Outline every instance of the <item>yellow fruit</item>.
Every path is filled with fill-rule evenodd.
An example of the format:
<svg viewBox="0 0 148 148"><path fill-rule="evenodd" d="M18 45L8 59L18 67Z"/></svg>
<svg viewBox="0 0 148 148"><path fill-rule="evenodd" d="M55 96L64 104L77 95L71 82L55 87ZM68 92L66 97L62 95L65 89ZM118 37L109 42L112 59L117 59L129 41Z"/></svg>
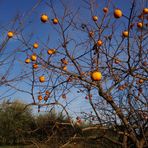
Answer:
<svg viewBox="0 0 148 148"><path fill-rule="evenodd" d="M40 19L42 19L40 20L44 23L47 22L49 18L48 17L46 14L42 14Z"/></svg>
<svg viewBox="0 0 148 148"><path fill-rule="evenodd" d="M142 28L143 27L143 23L142 22L138 22L137 25L138 28Z"/></svg>
<svg viewBox="0 0 148 148"><path fill-rule="evenodd" d="M38 43L34 43L33 46L33 48L38 48L39 47Z"/></svg>
<svg viewBox="0 0 148 148"><path fill-rule="evenodd" d="M48 96L50 95L50 92L48 90L44 93Z"/></svg>
<svg viewBox="0 0 148 148"><path fill-rule="evenodd" d="M38 64L34 63L36 64L33 64L33 68L36 69L38 68Z"/></svg>
<svg viewBox="0 0 148 148"><path fill-rule="evenodd" d="M67 66L63 66L62 68L65 72L67 70Z"/></svg>
<svg viewBox="0 0 148 148"><path fill-rule="evenodd" d="M143 11L144 14L148 14L148 8L144 8Z"/></svg>
<svg viewBox="0 0 148 148"><path fill-rule="evenodd" d="M123 31L122 33L123 37L128 37L129 35L128 31Z"/></svg>
<svg viewBox="0 0 148 148"><path fill-rule="evenodd" d="M139 79L139 83L141 84L145 81L143 79Z"/></svg>
<svg viewBox="0 0 148 148"><path fill-rule="evenodd" d="M108 8L106 7L104 8L103 9L104 13L107 13L108 12Z"/></svg>
<svg viewBox="0 0 148 148"><path fill-rule="evenodd" d="M91 73L91 76L92 80L96 81L100 81L102 77L102 76L101 72L97 71L95 71Z"/></svg>
<svg viewBox="0 0 148 148"><path fill-rule="evenodd" d="M124 87L122 85L118 87L118 90L124 90Z"/></svg>
<svg viewBox="0 0 148 148"><path fill-rule="evenodd" d="M62 59L61 60L62 64L67 65L68 63L68 61L64 58Z"/></svg>
<svg viewBox="0 0 148 148"><path fill-rule="evenodd" d="M45 77L44 76L40 76L39 79L39 80L41 83L45 82Z"/></svg>
<svg viewBox="0 0 148 148"><path fill-rule="evenodd" d="M119 59L115 59L115 64L119 64L120 62L120 60Z"/></svg>
<svg viewBox="0 0 148 148"><path fill-rule="evenodd" d="M123 16L121 15L123 15L121 10L119 9L115 9L114 12L114 16L115 18L119 18Z"/></svg>
<svg viewBox="0 0 148 148"><path fill-rule="evenodd" d="M92 17L93 21L97 21L98 19L98 17L96 16L94 16Z"/></svg>
<svg viewBox="0 0 148 148"><path fill-rule="evenodd" d="M43 99L41 95L39 95L38 98L39 102L40 101Z"/></svg>
<svg viewBox="0 0 148 148"><path fill-rule="evenodd" d="M26 58L25 63L27 64L31 62L32 61L28 58Z"/></svg>
<svg viewBox="0 0 148 148"><path fill-rule="evenodd" d="M54 49L50 49L46 52L50 55L55 54L56 50Z"/></svg>
<svg viewBox="0 0 148 148"><path fill-rule="evenodd" d="M37 56L34 54L31 55L31 60L34 61L38 60L37 59Z"/></svg>
<svg viewBox="0 0 148 148"><path fill-rule="evenodd" d="M7 34L8 38L12 38L14 35L15 34L11 31L10 30Z"/></svg>
<svg viewBox="0 0 148 148"><path fill-rule="evenodd" d="M53 24L58 24L59 22L58 18L55 18L51 21L53 21Z"/></svg>
<svg viewBox="0 0 148 148"><path fill-rule="evenodd" d="M48 96L44 96L44 101L47 101L48 100Z"/></svg>
<svg viewBox="0 0 148 148"><path fill-rule="evenodd" d="M98 40L97 43L98 46L102 46L103 43L102 40Z"/></svg>
<svg viewBox="0 0 148 148"><path fill-rule="evenodd" d="M89 32L89 37L93 37L94 36L94 32L92 31Z"/></svg>

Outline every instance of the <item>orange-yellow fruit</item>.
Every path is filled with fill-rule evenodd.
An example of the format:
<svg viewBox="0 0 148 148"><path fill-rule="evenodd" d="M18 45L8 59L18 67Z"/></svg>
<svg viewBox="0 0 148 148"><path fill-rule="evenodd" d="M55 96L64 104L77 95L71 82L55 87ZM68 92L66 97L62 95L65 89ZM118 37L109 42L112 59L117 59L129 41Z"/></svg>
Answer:
<svg viewBox="0 0 148 148"><path fill-rule="evenodd" d="M62 68L65 72L67 70L67 66L63 66Z"/></svg>
<svg viewBox="0 0 148 148"><path fill-rule="evenodd" d="M40 20L44 23L47 22L49 18L48 17L46 14L42 14L40 19L42 19Z"/></svg>
<svg viewBox="0 0 148 148"><path fill-rule="evenodd" d="M59 22L58 18L55 18L51 21L53 21L53 24L58 24Z"/></svg>
<svg viewBox="0 0 148 148"><path fill-rule="evenodd" d="M41 95L39 95L38 98L39 102L40 101L43 99Z"/></svg>
<svg viewBox="0 0 148 148"><path fill-rule="evenodd" d="M34 63L36 64L33 64L33 68L36 69L38 68L38 64Z"/></svg>
<svg viewBox="0 0 148 148"><path fill-rule="evenodd" d="M48 96L44 96L44 101L47 101L48 100Z"/></svg>
<svg viewBox="0 0 148 148"><path fill-rule="evenodd" d="M143 11L144 14L148 14L148 8L144 8Z"/></svg>
<svg viewBox="0 0 148 148"><path fill-rule="evenodd" d="M28 58L26 58L25 63L28 64L32 61Z"/></svg>
<svg viewBox="0 0 148 148"><path fill-rule="evenodd" d="M102 40L98 40L97 43L98 46L102 46L103 43Z"/></svg>
<svg viewBox="0 0 148 148"><path fill-rule="evenodd" d="M120 62L120 60L119 59L115 59L115 64L119 64Z"/></svg>
<svg viewBox="0 0 148 148"><path fill-rule="evenodd" d="M124 90L124 87L122 85L118 87L118 90Z"/></svg>
<svg viewBox="0 0 148 148"><path fill-rule="evenodd" d="M143 27L143 23L142 22L138 22L137 25L138 28L142 28Z"/></svg>
<svg viewBox="0 0 148 148"><path fill-rule="evenodd" d="M44 93L48 96L50 95L50 92L48 90Z"/></svg>
<svg viewBox="0 0 148 148"><path fill-rule="evenodd" d="M14 35L15 34L11 31L10 30L7 34L8 38L12 38Z"/></svg>
<svg viewBox="0 0 148 148"><path fill-rule="evenodd" d="M114 12L114 16L115 18L119 18L123 16L121 15L123 15L121 10L119 9L115 9Z"/></svg>
<svg viewBox="0 0 148 148"><path fill-rule="evenodd" d="M89 32L89 37L93 37L94 36L94 32L92 31Z"/></svg>
<svg viewBox="0 0 148 148"><path fill-rule="evenodd" d="M123 37L128 37L129 35L128 31L123 31L122 34Z"/></svg>
<svg viewBox="0 0 148 148"><path fill-rule="evenodd" d="M96 81L100 81L102 77L102 76L101 72L97 71L93 71L95 72L92 72L91 76L92 80Z"/></svg>
<svg viewBox="0 0 148 148"><path fill-rule="evenodd" d="M63 59L61 59L62 64L67 65L68 63L68 59L67 61L64 57Z"/></svg>
<svg viewBox="0 0 148 148"><path fill-rule="evenodd" d="M98 19L98 17L96 16L94 16L92 17L93 21L97 21Z"/></svg>
<svg viewBox="0 0 148 148"><path fill-rule="evenodd" d="M141 84L145 81L143 79L139 79L139 83Z"/></svg>
<svg viewBox="0 0 148 148"><path fill-rule="evenodd" d="M67 98L66 94L62 94L62 98L65 99Z"/></svg>
<svg viewBox="0 0 148 148"><path fill-rule="evenodd" d="M108 8L106 7L103 8L104 13L107 13L108 12Z"/></svg>
<svg viewBox="0 0 148 148"><path fill-rule="evenodd" d="M41 83L45 82L45 77L44 76L40 76L39 79L39 80Z"/></svg>
<svg viewBox="0 0 148 148"><path fill-rule="evenodd" d="M31 55L31 60L34 61L38 60L37 59L37 56L34 54Z"/></svg>
<svg viewBox="0 0 148 148"><path fill-rule="evenodd" d="M38 48L39 47L38 43L34 43L33 46L33 48Z"/></svg>
<svg viewBox="0 0 148 148"><path fill-rule="evenodd" d="M56 52L56 50L54 49L50 49L46 52L50 55L57 53Z"/></svg>

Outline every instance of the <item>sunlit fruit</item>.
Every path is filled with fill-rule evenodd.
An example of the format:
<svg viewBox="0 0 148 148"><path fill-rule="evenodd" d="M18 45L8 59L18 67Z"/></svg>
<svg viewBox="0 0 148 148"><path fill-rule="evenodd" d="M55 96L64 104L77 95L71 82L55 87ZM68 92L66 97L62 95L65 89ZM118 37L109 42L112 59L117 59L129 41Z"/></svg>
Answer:
<svg viewBox="0 0 148 148"><path fill-rule="evenodd" d="M55 18L51 21L53 21L53 24L58 24L59 22L58 18Z"/></svg>
<svg viewBox="0 0 148 148"><path fill-rule="evenodd" d="M148 8L144 8L143 11L144 14L148 14Z"/></svg>
<svg viewBox="0 0 148 148"><path fill-rule="evenodd" d="M121 61L119 59L115 59L115 64L119 64Z"/></svg>
<svg viewBox="0 0 148 148"><path fill-rule="evenodd" d="M123 31L122 34L123 37L128 37L129 35L128 31Z"/></svg>
<svg viewBox="0 0 148 148"><path fill-rule="evenodd" d="M124 87L122 85L118 87L118 90L124 90Z"/></svg>
<svg viewBox="0 0 148 148"><path fill-rule="evenodd" d="M123 16L121 15L123 15L121 10L119 9L115 9L114 12L114 16L115 18L119 18Z"/></svg>
<svg viewBox="0 0 148 148"><path fill-rule="evenodd" d="M44 101L47 101L48 100L48 96L44 96Z"/></svg>
<svg viewBox="0 0 148 148"><path fill-rule="evenodd" d="M65 72L67 70L67 66L63 66L62 68Z"/></svg>
<svg viewBox="0 0 148 148"><path fill-rule="evenodd" d="M92 17L93 21L97 21L98 19L98 17L96 16L94 16Z"/></svg>
<svg viewBox="0 0 148 148"><path fill-rule="evenodd" d="M12 38L14 35L15 34L11 31L10 30L7 34L8 38Z"/></svg>
<svg viewBox="0 0 148 148"><path fill-rule="evenodd" d="M40 101L43 99L41 95L39 95L38 98L39 102Z"/></svg>
<svg viewBox="0 0 148 148"><path fill-rule="evenodd" d="M56 52L56 50L54 49L50 49L46 52L50 55L57 53Z"/></svg>
<svg viewBox="0 0 148 148"><path fill-rule="evenodd" d="M34 43L33 46L33 48L38 48L39 47L38 43Z"/></svg>
<svg viewBox="0 0 148 148"><path fill-rule="evenodd" d="M38 64L36 63L34 63L33 66L34 69L37 69L38 68Z"/></svg>
<svg viewBox="0 0 148 148"><path fill-rule="evenodd" d="M143 27L143 23L142 22L138 22L137 25L138 28L142 28Z"/></svg>
<svg viewBox="0 0 148 148"><path fill-rule="evenodd" d="M107 13L108 12L108 8L106 7L104 7L103 10L104 13Z"/></svg>
<svg viewBox="0 0 148 148"><path fill-rule="evenodd" d="M31 60L34 61L38 60L37 59L37 58L36 54L32 54L31 56Z"/></svg>
<svg viewBox="0 0 148 148"><path fill-rule="evenodd" d="M25 63L28 64L32 61L28 58L26 58Z"/></svg>
<svg viewBox="0 0 148 148"><path fill-rule="evenodd" d="M68 98L66 96L66 94L62 94L62 98L64 99Z"/></svg>
<svg viewBox="0 0 148 148"><path fill-rule="evenodd" d="M61 59L62 64L67 65L68 63L68 59L67 61L64 57L63 59Z"/></svg>
<svg viewBox="0 0 148 148"><path fill-rule="evenodd" d="M139 83L141 84L145 81L143 79L139 79Z"/></svg>
<svg viewBox="0 0 148 148"><path fill-rule="evenodd" d="M45 93L48 97L50 95L50 91L47 90Z"/></svg>
<svg viewBox="0 0 148 148"><path fill-rule="evenodd" d="M44 23L47 22L49 18L48 17L46 14L42 14L40 19L42 19L40 20Z"/></svg>
<svg viewBox="0 0 148 148"><path fill-rule="evenodd" d="M101 72L97 71L93 71L95 72L92 72L91 76L92 80L97 81L101 80L102 76Z"/></svg>
<svg viewBox="0 0 148 148"><path fill-rule="evenodd" d="M102 46L103 43L102 40L98 40L97 43L98 46Z"/></svg>
<svg viewBox="0 0 148 148"><path fill-rule="evenodd" d="M45 82L45 77L44 76L40 76L39 79L39 80L41 83Z"/></svg>
<svg viewBox="0 0 148 148"><path fill-rule="evenodd" d="M89 32L89 37L93 37L94 36L94 32L92 31Z"/></svg>

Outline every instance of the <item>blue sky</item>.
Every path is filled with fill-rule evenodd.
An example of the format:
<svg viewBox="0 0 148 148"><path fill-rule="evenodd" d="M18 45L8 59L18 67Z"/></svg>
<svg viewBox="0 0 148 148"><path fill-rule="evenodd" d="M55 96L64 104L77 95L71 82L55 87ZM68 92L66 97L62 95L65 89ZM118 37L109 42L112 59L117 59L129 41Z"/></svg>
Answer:
<svg viewBox="0 0 148 148"><path fill-rule="evenodd" d="M13 26L12 23L8 23L13 20L16 15L18 14L23 17L27 17L26 22L26 28L25 33L28 34L31 32L34 32L34 36L32 40L32 42L34 42L38 40L42 40L45 41L48 36L46 33L46 31L51 29L52 28L48 25L44 25L38 20L40 20L40 16L42 13L46 13L51 18L53 17L52 13L51 15L49 9L45 3L49 0L42 0L41 4L28 16L27 15L30 11L32 7L36 4L37 0L1 0L0 3L0 23L4 28L4 30L0 30L2 35L0 35L1 38L5 36L5 33L9 30L11 30ZM81 14L84 18L84 20L91 20L91 17L89 17L86 11L87 10L83 8L84 4L82 0L65 0L70 6L70 2L73 9L74 10L79 7L81 8ZM130 10L130 2L133 0L112 0L112 5L116 8L120 8L126 16ZM88 110L90 107L83 104L87 104L87 100L84 99L84 96L79 96L79 98L75 99L74 103L69 107L72 108L76 111ZM94 12L95 15L100 15L103 13L102 10L105 5L106 7L106 0L98 0L98 6L97 6L95 11ZM30 101L30 96L23 94L19 92L20 93L16 93L13 97L17 99L18 98L23 100L27 102ZM19 60L23 59L23 61L26 57L26 55L21 55L20 57L18 53L18 55L19 59L16 67L18 67L13 70L14 75L22 70L22 68L20 65ZM55 5L58 14L60 15L61 11L62 13L62 8L59 2L59 0L55 0L54 3L54 7ZM9 49L17 47L19 44L14 40L13 40L7 45L7 49ZM55 46L58 39L56 35L56 34L51 31L52 37L52 46ZM25 89L29 87L24 83L22 84L24 85L20 84L20 87L25 87L21 89ZM82 37L83 39L83 36L79 35L80 39Z"/></svg>

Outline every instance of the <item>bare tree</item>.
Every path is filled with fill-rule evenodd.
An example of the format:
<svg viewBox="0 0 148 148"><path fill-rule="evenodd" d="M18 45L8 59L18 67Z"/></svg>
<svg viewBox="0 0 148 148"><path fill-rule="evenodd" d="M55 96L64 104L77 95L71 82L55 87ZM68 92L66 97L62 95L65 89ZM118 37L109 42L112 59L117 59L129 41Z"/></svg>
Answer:
<svg viewBox="0 0 148 148"><path fill-rule="evenodd" d="M58 2L58 7L56 2L50 0L44 3L44 5L50 11L49 15L44 13L39 16L41 20L41 27L48 26L45 33L46 41L42 36L34 42L35 37L31 34L26 37L21 29L19 40L24 48L23 52L26 56L26 60L27 66L26 71L29 71L31 75L27 81L29 90L26 91L32 96L33 103L30 105L38 105L38 109L44 106L50 106L50 109L59 104L68 116L68 106L77 98L73 98L77 92L78 96L85 97L89 101L85 104L89 106L93 112L88 114L85 110L83 112L87 121L87 119L102 126L112 127L121 135L121 140L118 144L125 148L132 146L139 148L148 146L148 130L147 95L147 53L148 32L147 28L148 10L146 7L146 0L140 1L133 0L126 4L131 6L127 13L122 12L121 8L116 8L114 3L110 0L106 3L104 7L98 6L97 1L89 0L83 0L78 7L73 5L74 1L68 3L62 0Z"/></svg>

